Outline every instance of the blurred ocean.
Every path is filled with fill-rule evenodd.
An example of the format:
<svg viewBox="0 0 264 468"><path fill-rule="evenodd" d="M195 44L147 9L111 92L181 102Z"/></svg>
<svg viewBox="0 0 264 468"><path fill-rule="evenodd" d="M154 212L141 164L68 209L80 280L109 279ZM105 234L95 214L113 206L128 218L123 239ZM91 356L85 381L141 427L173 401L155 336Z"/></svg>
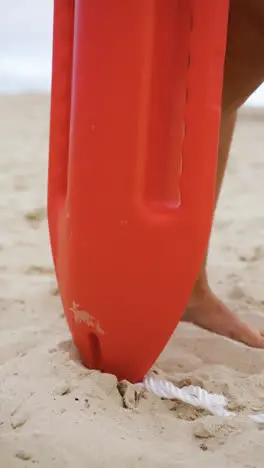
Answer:
<svg viewBox="0 0 264 468"><path fill-rule="evenodd" d="M0 0L0 92L11 93L30 91L46 91L50 90L51 74L52 29L53 0ZM259 106L264 106L264 85L248 100L248 105Z"/></svg>

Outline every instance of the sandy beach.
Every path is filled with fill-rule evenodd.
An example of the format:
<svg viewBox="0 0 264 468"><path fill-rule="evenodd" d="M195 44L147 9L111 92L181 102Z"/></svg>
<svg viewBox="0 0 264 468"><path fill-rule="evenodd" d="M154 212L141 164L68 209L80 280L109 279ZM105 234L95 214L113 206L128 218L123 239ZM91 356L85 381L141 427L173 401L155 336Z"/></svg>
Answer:
<svg viewBox="0 0 264 468"><path fill-rule="evenodd" d="M46 190L49 114L49 95L18 95L0 97L0 314L0 468L28 468L34 466L41 468L212 468L233 467L262 468L264 457L263 427L250 420L247 415L264 411L264 352L243 345L199 329L189 324L180 324L156 366L158 372L180 386L190 383L227 396L230 402L229 408L240 415L233 418L216 417L179 402L163 401L149 393L136 404L126 408L118 389L116 378L83 368L77 358L64 317L57 291L50 250L46 216ZM234 311L251 324L264 330L264 207L264 109L245 109L241 114L235 137L227 176L216 216L211 246L210 267L212 286Z"/></svg>

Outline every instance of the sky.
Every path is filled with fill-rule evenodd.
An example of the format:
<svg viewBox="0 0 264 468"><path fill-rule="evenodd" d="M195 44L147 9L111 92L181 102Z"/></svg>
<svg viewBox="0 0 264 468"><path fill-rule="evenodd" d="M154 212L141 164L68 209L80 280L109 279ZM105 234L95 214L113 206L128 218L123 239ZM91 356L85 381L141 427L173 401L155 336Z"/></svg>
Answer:
<svg viewBox="0 0 264 468"><path fill-rule="evenodd" d="M15 92L33 90L40 91L50 89L51 73L51 69L53 6L53 0L0 0L0 92Z"/></svg>
<svg viewBox="0 0 264 468"><path fill-rule="evenodd" d="M52 44L53 0L0 0L0 92L49 91L51 82L51 62ZM249 99L248 104L255 106L264 106L264 85Z"/></svg>

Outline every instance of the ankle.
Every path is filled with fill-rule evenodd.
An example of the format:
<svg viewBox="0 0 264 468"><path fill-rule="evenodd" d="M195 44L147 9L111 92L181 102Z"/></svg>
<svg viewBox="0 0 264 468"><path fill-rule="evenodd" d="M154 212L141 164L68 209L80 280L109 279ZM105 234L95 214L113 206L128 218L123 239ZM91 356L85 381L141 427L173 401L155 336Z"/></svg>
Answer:
<svg viewBox="0 0 264 468"><path fill-rule="evenodd" d="M207 276L205 272L204 272L199 275L194 287L189 301L190 305L194 305L201 302L202 301L204 301L205 297L212 293L209 285Z"/></svg>

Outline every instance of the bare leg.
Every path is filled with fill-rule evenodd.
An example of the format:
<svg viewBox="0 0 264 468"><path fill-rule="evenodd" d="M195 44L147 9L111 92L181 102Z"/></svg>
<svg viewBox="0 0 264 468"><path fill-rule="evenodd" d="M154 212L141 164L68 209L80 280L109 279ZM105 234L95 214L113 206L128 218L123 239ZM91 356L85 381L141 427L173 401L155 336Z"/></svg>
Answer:
<svg viewBox="0 0 264 468"><path fill-rule="evenodd" d="M217 204L219 197L224 177L227 164L234 131L237 117L237 112L235 111L222 117L221 122L219 143L218 158L217 178L216 189L216 204ZM197 289L197 293L199 293L201 289L208 290L208 282L206 269L206 265L207 261L208 252L207 250L205 259L199 275L199 277L194 289L194 294Z"/></svg>
<svg viewBox="0 0 264 468"><path fill-rule="evenodd" d="M220 192L228 158L236 119L236 111L264 80L264 64L263 60L264 48L264 6L261 0L231 0L227 47L224 82L219 150L216 195L216 201ZM224 335L252 346L264 348L264 339L261 333L253 330L235 315L214 295L208 283L205 259L185 314L184 319L216 333Z"/></svg>

